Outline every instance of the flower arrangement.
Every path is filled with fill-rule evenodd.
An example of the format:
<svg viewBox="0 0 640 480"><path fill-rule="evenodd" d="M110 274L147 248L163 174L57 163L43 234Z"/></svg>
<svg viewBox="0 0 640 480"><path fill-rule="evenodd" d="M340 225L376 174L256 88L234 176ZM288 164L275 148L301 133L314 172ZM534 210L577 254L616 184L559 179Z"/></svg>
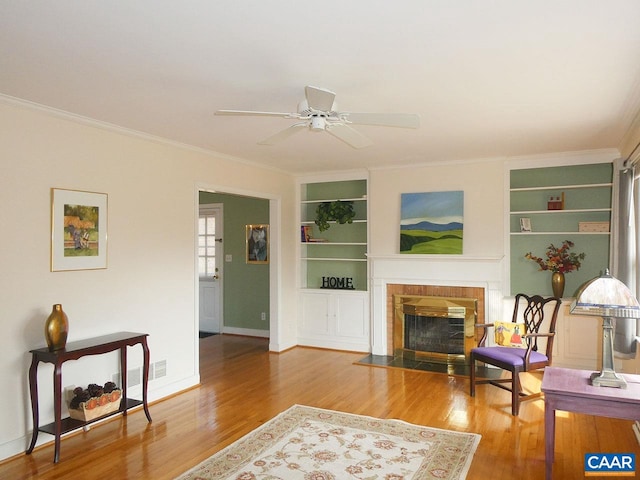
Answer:
<svg viewBox="0 0 640 480"><path fill-rule="evenodd" d="M535 261L539 266L541 270L549 270L555 273L568 273L581 268L581 262L587 254L583 253L568 252L575 244L568 240L562 241L562 246L558 248L551 244L547 249L545 258L535 256L530 252L525 254L525 258Z"/></svg>

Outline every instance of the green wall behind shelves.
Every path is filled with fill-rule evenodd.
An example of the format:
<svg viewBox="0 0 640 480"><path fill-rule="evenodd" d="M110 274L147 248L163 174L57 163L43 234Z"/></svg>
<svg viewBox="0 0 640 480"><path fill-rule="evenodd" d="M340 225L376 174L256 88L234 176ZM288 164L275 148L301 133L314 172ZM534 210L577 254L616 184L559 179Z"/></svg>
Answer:
<svg viewBox="0 0 640 480"><path fill-rule="evenodd" d="M329 243L309 243L303 245L302 257L311 258L325 258L366 259L366 245L333 245Z"/></svg>
<svg viewBox="0 0 640 480"><path fill-rule="evenodd" d="M352 180L328 182L312 183L306 184L302 186L302 191L301 200L329 200L349 198L361 198L367 194L367 189L366 180L361 179L359 180Z"/></svg>
<svg viewBox="0 0 640 480"><path fill-rule="evenodd" d="M598 164L578 165L511 170L510 175L510 188L517 188L542 187L548 186L575 185L607 183L611 182L613 171L613 167L612 163L602 163Z"/></svg>
<svg viewBox="0 0 640 480"><path fill-rule="evenodd" d="M338 262L324 261L307 261L307 288L320 288L322 285L322 277L345 277L352 278L355 290L365 291L368 289L367 280L367 262L343 261Z"/></svg>
<svg viewBox="0 0 640 480"><path fill-rule="evenodd" d="M596 212L586 212L564 213L562 215L548 214L523 214L511 215L510 222L510 232L520 232L520 218L530 218L531 232L558 232L562 231L569 232L579 232L579 222L610 222L611 214L609 211L600 211Z"/></svg>
<svg viewBox="0 0 640 480"><path fill-rule="evenodd" d="M563 240L571 240L575 245L571 252L580 253L585 252L586 256L582 263L580 270L565 274L565 297L573 297L577 289L585 282L599 275L605 268L609 268L608 260L609 256L609 235L518 235L511 238L511 256L510 260L511 270L511 294L523 293L538 294L545 296L552 295L550 271L540 271L537 263L524 257L527 252L531 252L536 256L545 258L548 246L553 243L556 247L560 247Z"/></svg>
<svg viewBox="0 0 640 480"><path fill-rule="evenodd" d="M511 211L534 211L547 210L547 203L550 197L560 197L564 192L565 201L564 210L603 208L603 206L610 206L612 191L612 187L606 186L602 187L598 187L562 189L557 189L525 191L514 191L510 192L510 199Z"/></svg>
<svg viewBox="0 0 640 480"><path fill-rule="evenodd" d="M344 224L330 223L330 228L321 232L316 224L308 225L312 227L311 236L317 239L324 239L330 242L355 242L366 243L367 239L367 222L355 222L351 224Z"/></svg>

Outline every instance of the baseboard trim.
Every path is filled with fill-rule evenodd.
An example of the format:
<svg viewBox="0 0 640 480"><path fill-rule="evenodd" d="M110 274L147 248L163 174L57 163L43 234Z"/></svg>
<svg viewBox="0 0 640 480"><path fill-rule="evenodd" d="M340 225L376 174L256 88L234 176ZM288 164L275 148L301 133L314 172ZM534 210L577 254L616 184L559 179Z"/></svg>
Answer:
<svg viewBox="0 0 640 480"><path fill-rule="evenodd" d="M229 334L247 336L265 338L270 338L270 334L269 330L264 330L252 329L233 327L224 326L222 332L224 334Z"/></svg>

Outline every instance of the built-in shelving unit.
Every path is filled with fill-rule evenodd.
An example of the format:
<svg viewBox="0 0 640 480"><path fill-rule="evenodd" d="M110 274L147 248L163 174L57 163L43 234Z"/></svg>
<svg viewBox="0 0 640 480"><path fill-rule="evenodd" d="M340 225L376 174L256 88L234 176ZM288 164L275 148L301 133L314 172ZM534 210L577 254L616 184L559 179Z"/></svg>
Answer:
<svg viewBox="0 0 640 480"><path fill-rule="evenodd" d="M575 243L574 251L587 253L581 269L566 275L565 296L570 297L581 284L599 274L601 270L609 266L610 250L610 229L612 209L612 183L613 167L611 163L590 164L520 169L511 169L509 194L510 208L509 218L510 232L510 291L512 295L521 292L533 292L551 296L550 273L538 271L537 265L523 256L528 252L544 258L548 245L553 244L559 247L565 239ZM547 203L560 200L562 208L549 209ZM523 231L522 222L530 225L530 231Z"/></svg>
<svg viewBox="0 0 640 480"><path fill-rule="evenodd" d="M368 267L367 180L363 177L324 178L319 180L315 178L300 184L300 282L298 344L319 347L358 351L370 351L370 332L368 278ZM352 202L355 214L352 223L341 224L331 221L329 229L321 232L315 222L317 208L321 203L343 201ZM323 288L323 278L348 281L348 288ZM305 241L303 231L306 227L311 241Z"/></svg>
<svg viewBox="0 0 640 480"><path fill-rule="evenodd" d="M355 290L367 290L367 185L364 179L301 184L301 225L309 230L311 241L304 241L301 235L302 288L322 288L322 277L352 278ZM330 222L330 229L321 232L315 223L316 209L320 203L338 201L352 202L356 215L352 223L340 224L336 222Z"/></svg>

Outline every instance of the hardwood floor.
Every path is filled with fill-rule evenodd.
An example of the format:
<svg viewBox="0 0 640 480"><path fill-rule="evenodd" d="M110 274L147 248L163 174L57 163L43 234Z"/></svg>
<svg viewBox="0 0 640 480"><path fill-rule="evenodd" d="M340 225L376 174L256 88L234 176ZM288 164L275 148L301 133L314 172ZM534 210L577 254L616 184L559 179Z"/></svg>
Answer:
<svg viewBox="0 0 640 480"><path fill-rule="evenodd" d="M30 455L21 454L0 464L0 478L5 479L172 479L292 405L300 404L384 418L397 418L412 423L453 430L478 433L483 435L469 472L468 479L544 479L544 447L543 400L524 403L517 419L510 415L510 394L491 386L479 386L475 398L468 397L468 378L427 372L354 365L364 354L297 347L280 354L268 353L268 340L234 336L218 335L201 339L201 386L150 405L153 423L148 424L141 409L95 426L89 431L70 435L62 440L60 463L53 465L53 443L39 447ZM630 422L584 415L558 413L554 477L560 479L583 478L583 454L590 452L640 452ZM540 377L522 376L528 386L539 384Z"/></svg>

